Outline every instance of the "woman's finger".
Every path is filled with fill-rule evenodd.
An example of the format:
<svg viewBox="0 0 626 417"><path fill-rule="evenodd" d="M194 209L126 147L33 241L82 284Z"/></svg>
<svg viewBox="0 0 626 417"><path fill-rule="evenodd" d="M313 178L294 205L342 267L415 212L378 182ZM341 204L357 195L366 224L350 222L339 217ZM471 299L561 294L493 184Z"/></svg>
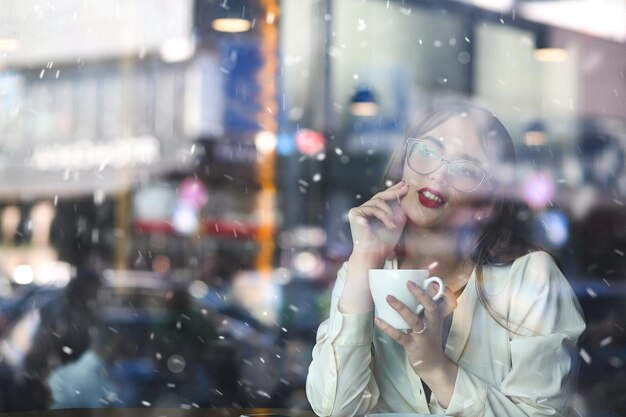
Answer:
<svg viewBox="0 0 626 417"><path fill-rule="evenodd" d="M423 327L423 323L421 318L412 310L405 305L392 295L387 295L387 301L400 315L409 325L413 329L418 329Z"/></svg>
<svg viewBox="0 0 626 417"><path fill-rule="evenodd" d="M377 207L381 209L387 213L392 220L393 221L394 214L391 207L383 199L376 197L375 197L363 204L362 206L365 205Z"/></svg>
<svg viewBox="0 0 626 417"><path fill-rule="evenodd" d="M407 184L405 180L401 180L393 184L386 189L392 189L399 188Z"/></svg>
<svg viewBox="0 0 626 417"><path fill-rule="evenodd" d="M365 204L364 205L351 209L349 213L349 218L354 217L359 217L368 224L368 219L374 217L379 220L389 229L396 229L397 227L394 223L391 217L383 210L377 207Z"/></svg>
<svg viewBox="0 0 626 417"><path fill-rule="evenodd" d="M399 187L387 189L378 193L373 196L373 198L380 198L384 200L389 201L398 200L402 196L407 193L409 188L406 183Z"/></svg>
<svg viewBox="0 0 626 417"><path fill-rule="evenodd" d="M411 293L415 296L418 301L424 308L424 312L426 317L432 320L438 312L437 307L437 303L428 295L424 289L414 283L410 281L406 284Z"/></svg>
<svg viewBox="0 0 626 417"><path fill-rule="evenodd" d="M400 182L397 187L395 185L389 188L374 195L373 198L380 198L387 201L396 200L400 198L403 195L407 193L409 188L408 183L404 182Z"/></svg>
<svg viewBox="0 0 626 417"><path fill-rule="evenodd" d="M383 320L379 318L375 318L375 324L386 334L392 339L401 345L405 345L409 340L408 335L401 331L392 327Z"/></svg>

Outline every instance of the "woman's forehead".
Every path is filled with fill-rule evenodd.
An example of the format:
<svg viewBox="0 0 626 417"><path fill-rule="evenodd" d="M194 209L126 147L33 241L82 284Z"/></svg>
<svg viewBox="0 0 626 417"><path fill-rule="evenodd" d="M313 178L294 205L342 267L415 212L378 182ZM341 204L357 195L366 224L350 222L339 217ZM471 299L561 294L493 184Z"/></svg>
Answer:
<svg viewBox="0 0 626 417"><path fill-rule="evenodd" d="M455 117L448 120L422 135L427 136L439 142L446 152L474 154L482 155L483 154L476 128L473 122L468 117Z"/></svg>

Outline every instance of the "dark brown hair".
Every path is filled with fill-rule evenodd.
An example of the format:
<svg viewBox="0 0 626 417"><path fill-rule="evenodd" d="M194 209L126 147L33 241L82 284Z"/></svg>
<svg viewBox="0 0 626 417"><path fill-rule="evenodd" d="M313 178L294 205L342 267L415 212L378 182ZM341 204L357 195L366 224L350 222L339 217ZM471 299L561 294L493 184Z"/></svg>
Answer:
<svg viewBox="0 0 626 417"><path fill-rule="evenodd" d="M518 222L518 207L511 194L511 187L501 183L498 175L492 175L490 181L495 192L492 199L488 203L493 203L494 207L490 218L477 233L475 243L468 258L476 264L476 279L479 300L489 313L500 325L509 331L507 317L497 312L489 303L484 286L483 267L490 264L507 264L524 255L537 249L520 236L515 226ZM420 138L426 133L449 120L458 117L467 117L473 122L482 149L489 161L497 161L499 166L505 166L512 170L516 162L515 150L512 139L506 128L494 114L479 106L461 102L451 102L438 105L430 110L420 123L408 130L407 137ZM405 139L392 155L384 173L381 188L386 188L389 181L396 183L402 179L407 150L407 143Z"/></svg>

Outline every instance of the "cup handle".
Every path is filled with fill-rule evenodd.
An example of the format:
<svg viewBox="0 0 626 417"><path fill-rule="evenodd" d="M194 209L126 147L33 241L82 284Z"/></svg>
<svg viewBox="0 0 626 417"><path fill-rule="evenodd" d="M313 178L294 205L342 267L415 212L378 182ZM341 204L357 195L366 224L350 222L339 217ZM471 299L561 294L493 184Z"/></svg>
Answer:
<svg viewBox="0 0 626 417"><path fill-rule="evenodd" d="M443 295L445 291L445 287L441 278L437 277L430 277L424 281L424 288L426 289L431 283L435 282L439 285L439 289L437 293L433 298L434 301L437 301L442 298ZM421 314L424 309L423 305L419 304L416 310L416 314Z"/></svg>

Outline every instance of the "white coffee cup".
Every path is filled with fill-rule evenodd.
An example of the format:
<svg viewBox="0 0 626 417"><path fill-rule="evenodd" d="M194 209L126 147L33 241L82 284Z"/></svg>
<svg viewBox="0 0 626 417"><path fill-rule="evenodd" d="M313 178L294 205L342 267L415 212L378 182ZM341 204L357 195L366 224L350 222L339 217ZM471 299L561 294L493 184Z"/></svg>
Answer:
<svg viewBox="0 0 626 417"><path fill-rule="evenodd" d="M389 305L386 299L388 295L392 295L417 314L420 314L424 308L409 290L406 284L411 281L425 290L431 283L437 283L439 287L437 294L433 298L436 302L443 296L445 289L443 282L440 277L429 277L429 270L425 269L369 269L369 284L375 307L375 315L383 320L391 326L397 329L404 330L410 329L409 325L391 305Z"/></svg>

